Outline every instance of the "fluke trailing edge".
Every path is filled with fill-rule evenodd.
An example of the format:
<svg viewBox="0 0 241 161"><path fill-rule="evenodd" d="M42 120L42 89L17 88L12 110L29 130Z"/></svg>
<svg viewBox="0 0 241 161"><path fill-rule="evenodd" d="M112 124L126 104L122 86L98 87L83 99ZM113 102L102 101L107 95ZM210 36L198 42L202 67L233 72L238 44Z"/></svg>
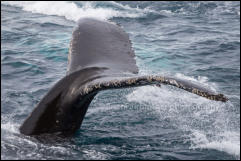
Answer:
<svg viewBox="0 0 241 161"><path fill-rule="evenodd" d="M44 97L20 128L20 132L27 135L36 135L44 133L52 133L59 132L63 134L72 134L79 129L83 120L89 105L96 94L101 90L141 86L153 84L163 84L172 85L190 92L207 98L211 100L222 101L224 102L228 100L224 95L215 93L204 88L200 87L195 84L174 78L159 76L138 76L138 69L136 65L134 57L135 55L132 49L128 34L123 31L122 28L112 23L88 18L78 20L78 25L74 30L70 46L68 58L68 67L67 76L60 80Z"/></svg>

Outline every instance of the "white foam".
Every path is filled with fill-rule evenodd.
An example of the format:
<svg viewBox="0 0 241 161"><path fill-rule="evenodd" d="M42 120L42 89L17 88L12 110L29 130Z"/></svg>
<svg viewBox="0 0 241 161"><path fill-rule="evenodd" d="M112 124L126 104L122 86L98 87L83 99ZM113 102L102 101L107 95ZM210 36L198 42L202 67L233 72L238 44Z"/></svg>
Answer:
<svg viewBox="0 0 241 161"><path fill-rule="evenodd" d="M97 151L93 149L94 150L90 149L92 150L84 150L82 151L86 154L84 154L87 158L95 160L103 160L107 159L107 155L98 151Z"/></svg>
<svg viewBox="0 0 241 161"><path fill-rule="evenodd" d="M215 138L207 138L207 135L201 131L196 131L198 130L192 132L191 140L193 143L193 144L191 148L195 149L198 148L204 149L202 148L209 149L215 149L217 150L226 152L232 155L239 156L240 156L240 133L231 131L224 131L223 133L215 134Z"/></svg>
<svg viewBox="0 0 241 161"><path fill-rule="evenodd" d="M8 122L4 123L2 122L1 125L1 130L3 130L7 132L9 132L15 134L19 133L18 128L19 125L18 125L15 123ZM2 120L3 121L3 117Z"/></svg>
<svg viewBox="0 0 241 161"><path fill-rule="evenodd" d="M128 5L123 5L123 4L112 1L110 3L114 4L114 5L126 10L127 10L131 11L129 10L135 11L139 13L143 13L141 12L148 13L155 13L159 14L161 13L156 11L154 10L153 10L149 7L143 8L143 9L138 7L137 5L137 8L133 8ZM167 10L165 10L164 9L164 13L168 13L166 12L165 11Z"/></svg>
<svg viewBox="0 0 241 161"><path fill-rule="evenodd" d="M117 11L110 8L96 8L93 3L94 2L83 2L83 7L81 7L77 6L74 2L62 1L55 2L53 1L12 1L8 2L4 1L6 2L0 2L7 5L9 5L19 7L20 7L25 11L29 11L34 13L38 13L47 15L51 15L62 16L69 20L75 21L76 22L79 18L88 17L100 19L105 20L115 17L128 17L133 18L141 16L144 16L144 13L140 11L138 12Z"/></svg>

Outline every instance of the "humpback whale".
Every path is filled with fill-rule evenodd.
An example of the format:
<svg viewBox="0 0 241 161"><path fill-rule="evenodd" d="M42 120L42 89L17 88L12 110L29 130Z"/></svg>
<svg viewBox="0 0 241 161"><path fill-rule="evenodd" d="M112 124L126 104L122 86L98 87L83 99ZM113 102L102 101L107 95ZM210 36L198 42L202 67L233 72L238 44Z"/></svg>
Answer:
<svg viewBox="0 0 241 161"><path fill-rule="evenodd" d="M202 87L190 82L175 78L162 76L142 76L138 75L138 69L134 58L135 56L128 34L119 26L109 22L88 18L84 18L79 20L72 34L72 38L70 44L68 58L68 67L66 76L57 82L42 99L20 128L20 133L27 135L37 135L45 133L60 133L66 135L72 134L79 129L81 125L90 103L97 93L102 90L110 89L134 87L155 84L162 84L171 85L201 96L211 100L226 102L228 99L222 94L217 94L210 90Z"/></svg>

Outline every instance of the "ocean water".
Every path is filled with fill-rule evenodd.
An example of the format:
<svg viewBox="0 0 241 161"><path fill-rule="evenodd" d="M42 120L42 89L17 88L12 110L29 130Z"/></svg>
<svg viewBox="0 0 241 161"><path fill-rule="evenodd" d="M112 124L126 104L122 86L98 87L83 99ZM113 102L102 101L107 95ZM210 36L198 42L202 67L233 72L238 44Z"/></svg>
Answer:
<svg viewBox="0 0 241 161"><path fill-rule="evenodd" d="M240 160L240 2L147 2L143 1L135 2L34 2L15 2L1 2L1 159L182 159L222 159ZM126 89L110 90L100 92L91 103L81 127L73 138L57 138L51 139L51 135L41 139L20 134L19 127L41 99L56 82L65 76L67 69L67 55L72 32L78 19L83 17L93 17L99 19L111 21L122 26L129 35L135 51L137 64L140 70L140 74L151 74L170 75L197 83L227 96L230 100L225 103L208 100L176 88L164 85L160 87L150 86Z"/></svg>

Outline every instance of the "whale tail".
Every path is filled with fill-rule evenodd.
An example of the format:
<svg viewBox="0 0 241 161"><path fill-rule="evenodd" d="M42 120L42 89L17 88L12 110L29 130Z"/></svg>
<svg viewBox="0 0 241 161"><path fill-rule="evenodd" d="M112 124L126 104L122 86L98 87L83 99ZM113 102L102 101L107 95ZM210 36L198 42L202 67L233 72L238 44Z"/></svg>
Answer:
<svg viewBox="0 0 241 161"><path fill-rule="evenodd" d="M112 23L88 18L83 18L78 21L78 26L74 29L69 49L67 75L62 79L47 93L20 128L20 132L27 135L35 135L45 133L51 133L60 132L64 134L72 134L80 127L89 105L96 94L101 90L141 86L153 84L165 84L174 86L209 99L224 102L228 100L224 95L218 94L194 84L174 78L159 76L138 76L138 69L136 65L135 56L128 34L120 27Z"/></svg>
<svg viewBox="0 0 241 161"><path fill-rule="evenodd" d="M164 84L174 86L195 94L206 98L212 100L225 102L229 99L221 94L217 94L207 89L192 83L182 80L174 78L159 76L146 76L130 75L122 76L114 75L110 77L103 74L106 70L105 68L95 68L90 68L84 69L70 74L59 81L48 93L40 102L32 113L20 128L20 132L27 135L35 135L43 133L52 133L61 131L62 134L71 134L75 131L79 129L81 125L89 105L93 99L96 94L100 91L110 89L125 88L142 86L156 84Z"/></svg>

